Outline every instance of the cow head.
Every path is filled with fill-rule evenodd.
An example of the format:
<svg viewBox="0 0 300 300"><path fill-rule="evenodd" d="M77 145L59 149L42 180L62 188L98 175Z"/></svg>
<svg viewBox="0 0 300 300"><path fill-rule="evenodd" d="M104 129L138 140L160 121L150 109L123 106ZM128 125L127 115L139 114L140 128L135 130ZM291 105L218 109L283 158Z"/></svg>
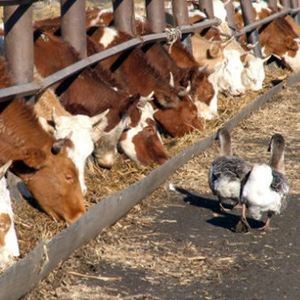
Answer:
<svg viewBox="0 0 300 300"><path fill-rule="evenodd" d="M209 79L208 74L203 67L197 68L199 67L191 67L189 74L190 75L189 79L191 83L191 88L189 94L196 106L198 111L198 117L206 119L212 119L218 115L217 110L217 100L218 90Z"/></svg>
<svg viewBox="0 0 300 300"><path fill-rule="evenodd" d="M122 134L119 143L121 150L130 158L138 164L146 166L154 162L155 163L161 164L167 161L167 156L160 136L157 130L157 125L153 117L154 112L155 112L152 106L148 101L152 96L144 98L142 97L138 105L134 115L131 115L131 122L127 128Z"/></svg>
<svg viewBox="0 0 300 300"><path fill-rule="evenodd" d="M224 53L225 57L221 63L218 69L210 75L211 81L215 83L218 87L219 91L223 92L227 91L234 96L242 96L245 92L245 88L242 83L242 79L241 77L244 67L241 61L239 51L232 49L224 49Z"/></svg>
<svg viewBox="0 0 300 300"><path fill-rule="evenodd" d="M242 72L242 82L246 89L257 91L262 89L262 85L265 78L264 61L263 59L256 57L250 53L246 53L246 54L241 55L241 60L244 66L244 70Z"/></svg>
<svg viewBox="0 0 300 300"><path fill-rule="evenodd" d="M55 141L50 150L48 147L44 149L28 148L23 151L22 159L13 162L13 169L18 176L20 176L35 199L42 210L57 219L63 219L71 223L81 216L85 211L82 192L78 177L78 172L74 164L67 155L68 148L73 146L70 140L64 139Z"/></svg>
<svg viewBox="0 0 300 300"><path fill-rule="evenodd" d="M107 126L107 121L106 117L105 117L109 110L102 113L93 117L91 117L84 115L64 116L60 116L56 115L55 110L53 110L52 118L54 122L55 126L54 134L55 138L60 139L64 138L69 135L70 131L72 133L70 138L73 143L74 147L70 148L69 146L67 149L68 155L72 160L77 168L79 175L79 179L83 194L86 194L87 188L85 184L84 171L86 160L92 153L94 149L94 141L97 141L101 136L105 127Z"/></svg>
<svg viewBox="0 0 300 300"><path fill-rule="evenodd" d="M173 108L164 108L160 106L154 102L151 104L157 109L154 115L155 119L159 124L162 129L162 131L174 137L181 137L186 134L190 133L195 129L202 130L203 126L198 117L198 113L197 108L189 96L181 97L181 100L177 106Z"/></svg>
<svg viewBox="0 0 300 300"><path fill-rule="evenodd" d="M285 63L291 70L295 72L299 72L300 70L300 38L294 38L290 36L288 36L284 39L284 43L286 46L286 51L282 56L283 59Z"/></svg>
<svg viewBox="0 0 300 300"><path fill-rule="evenodd" d="M122 119L117 123L115 127L114 127L108 131L104 131L95 143L94 156L96 161L99 166L106 168L111 168L115 163L117 159L118 154L117 145L120 137L124 129L127 128L129 122L128 115L124 115Z"/></svg>

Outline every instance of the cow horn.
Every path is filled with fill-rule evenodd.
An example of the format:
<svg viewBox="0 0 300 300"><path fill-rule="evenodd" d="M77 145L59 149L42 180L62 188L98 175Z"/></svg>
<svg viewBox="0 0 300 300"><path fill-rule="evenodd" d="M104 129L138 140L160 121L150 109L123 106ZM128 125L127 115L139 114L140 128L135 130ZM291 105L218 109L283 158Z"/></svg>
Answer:
<svg viewBox="0 0 300 300"><path fill-rule="evenodd" d="M233 41L234 37L231 37L231 38L223 42L221 42L221 44L223 47L224 48L227 46Z"/></svg>
<svg viewBox="0 0 300 300"><path fill-rule="evenodd" d="M191 88L191 82L189 79L188 83L188 87L187 85L186 90L187 94L190 92Z"/></svg>
<svg viewBox="0 0 300 300"><path fill-rule="evenodd" d="M198 71L201 72L207 69L208 67L208 65L204 65L206 66L202 66L198 68Z"/></svg>
<svg viewBox="0 0 300 300"><path fill-rule="evenodd" d="M8 169L11 165L12 164L12 160L9 160L9 161L4 164L4 165L0 167L0 178L2 178L4 176Z"/></svg>
<svg viewBox="0 0 300 300"><path fill-rule="evenodd" d="M263 58L263 63L267 62L270 58L272 55L270 55L268 56Z"/></svg>
<svg viewBox="0 0 300 300"><path fill-rule="evenodd" d="M174 77L171 71L170 74L170 84L173 88L175 86Z"/></svg>
<svg viewBox="0 0 300 300"><path fill-rule="evenodd" d="M101 122L103 117L105 117L108 113L110 109L108 109L103 112L97 115L90 118L90 119L92 126L96 126L99 122Z"/></svg>
<svg viewBox="0 0 300 300"><path fill-rule="evenodd" d="M65 138L61 139L60 139L54 143L51 150L54 155L55 153L55 155L61 152L68 139L70 139L72 135L72 130Z"/></svg>
<svg viewBox="0 0 300 300"><path fill-rule="evenodd" d="M185 89L183 90L179 92L178 93L179 98L180 97L184 97L188 95L188 93L187 89Z"/></svg>
<svg viewBox="0 0 300 300"><path fill-rule="evenodd" d="M153 100L154 91L152 91L149 95L144 97L145 96L141 96L140 98L140 101L149 101Z"/></svg>
<svg viewBox="0 0 300 300"><path fill-rule="evenodd" d="M258 41L253 44L248 44L246 45L249 50L251 50L257 46L258 45Z"/></svg>
<svg viewBox="0 0 300 300"><path fill-rule="evenodd" d="M53 107L52 112L52 117L55 127L58 126L62 125L61 124L61 121L59 117L56 113L55 107Z"/></svg>

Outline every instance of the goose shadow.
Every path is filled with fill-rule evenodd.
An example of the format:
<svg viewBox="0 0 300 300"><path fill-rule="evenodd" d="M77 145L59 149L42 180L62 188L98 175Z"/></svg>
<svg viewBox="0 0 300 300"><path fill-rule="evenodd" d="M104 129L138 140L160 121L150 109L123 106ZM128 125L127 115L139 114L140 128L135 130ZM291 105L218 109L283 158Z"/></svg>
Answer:
<svg viewBox="0 0 300 300"><path fill-rule="evenodd" d="M218 215L206 220L206 222L214 226L223 228L231 231L236 233L236 227L241 218L241 208L234 208L234 206L226 203L223 204L224 207L228 209L233 209L228 212L224 212L219 209L218 200L210 198L203 196L196 195L185 189L178 187L174 187L176 191L185 196L183 200L184 202L189 203L194 206L203 208L207 209ZM254 219L250 217L247 217L247 221L252 229L256 229L263 226L264 224L263 222Z"/></svg>

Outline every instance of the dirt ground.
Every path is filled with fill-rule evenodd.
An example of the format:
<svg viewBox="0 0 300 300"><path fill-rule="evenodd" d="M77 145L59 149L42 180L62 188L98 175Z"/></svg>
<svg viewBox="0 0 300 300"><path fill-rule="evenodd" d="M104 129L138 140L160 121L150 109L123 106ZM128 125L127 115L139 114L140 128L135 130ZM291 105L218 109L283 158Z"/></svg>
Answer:
<svg viewBox="0 0 300 300"><path fill-rule="evenodd" d="M218 154L219 149L217 143L198 156L191 160L181 168L162 186L113 226L107 229L87 245L79 249L65 262L58 267L23 299L152 299L177 300L181 299L246 300L264 300L299 299L300 279L300 240L298 234L300 206L299 170L300 144L299 132L300 122L299 117L300 83L281 92L263 107L238 125L232 132L233 152L244 158L251 167L256 162L268 162L267 146L270 136L277 132L283 134L286 139L286 174L290 184L289 204L286 210L271 219L272 232L261 232L256 229L264 223L248 219L253 229L248 233L236 233L234 229L240 217L241 210L238 206L228 214L219 213L216 199L210 192L207 181L209 165ZM176 187L175 191L169 188L170 183Z"/></svg>

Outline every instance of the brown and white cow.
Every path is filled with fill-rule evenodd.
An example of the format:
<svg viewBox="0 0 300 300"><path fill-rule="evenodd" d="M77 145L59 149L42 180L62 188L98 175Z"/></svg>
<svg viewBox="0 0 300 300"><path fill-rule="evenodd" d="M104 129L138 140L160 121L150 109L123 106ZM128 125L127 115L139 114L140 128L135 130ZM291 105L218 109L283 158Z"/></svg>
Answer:
<svg viewBox="0 0 300 300"><path fill-rule="evenodd" d="M93 117L91 117L84 115L72 115L66 111L55 94L52 88L48 88L36 98L36 102L34 106L40 121L46 130L53 134L56 139L61 139L68 136L75 147L68 148L68 155L74 163L79 173L79 179L84 196L87 192L87 188L85 182L84 172L87 158L94 152L94 145L100 138L103 134L104 129L107 125L106 115L108 111L102 113ZM34 76L36 82L42 79L35 68Z"/></svg>
<svg viewBox="0 0 300 300"><path fill-rule="evenodd" d="M138 110L138 106L141 96L138 94L131 96L126 92L117 90L107 85L98 75L96 71L91 68L87 68L77 76L73 76L54 87L57 94L60 96L60 100L66 110L73 114L81 114L93 116L109 109L108 115L106 115L108 123L99 141L95 145L94 155L97 161L102 167L110 167L115 163L117 156L117 143L122 133L125 128L130 129L130 122L131 114ZM74 49L60 38L38 29L35 32L35 64L42 76L47 76L79 60L78 55ZM150 143L144 139L141 135L139 139L135 138L135 143ZM161 155L167 159L164 151ZM158 144L153 144L154 149ZM44 54L48 54L46 60ZM159 149L164 148L160 144ZM126 115L129 117L126 122Z"/></svg>
<svg viewBox="0 0 300 300"><path fill-rule="evenodd" d="M299 36L293 29L285 17L274 19L274 20L262 26L258 27L259 38L262 52L265 57L272 55L282 61L286 67L296 72L300 71L300 41ZM255 19L258 20L262 19L274 13L274 11L267 6L267 3L260 1L256 2L258 3L253 3L253 6L255 14ZM242 21L240 6L236 7L236 12L235 16L238 24L240 28L244 25ZM245 41L245 37L242 37L241 40Z"/></svg>
<svg viewBox="0 0 300 300"><path fill-rule="evenodd" d="M197 108L193 103L189 104L192 100L186 96L186 91L182 97L169 82L165 80L157 70L153 68L146 58L142 50L138 47L130 51L126 51L122 54L118 54L104 60L103 64L119 77L119 79L125 83L128 91L133 94L138 93L145 97L154 91L154 100L152 103L155 109L158 109L154 116L166 133L172 136L181 136L194 130L194 128L201 129L202 125L197 116ZM126 33L110 27L96 27L89 31L91 38L100 44L100 50L103 50L126 41L133 37ZM156 115L166 113L166 116L170 114L174 116L172 120L167 119L167 117L158 119ZM174 126L169 124L175 122Z"/></svg>
<svg viewBox="0 0 300 300"><path fill-rule="evenodd" d="M190 90L188 92L198 109L198 116L206 119L210 119L216 115L214 114L208 114L205 106L209 105L215 101L218 92L208 78L208 72L206 71L206 67L201 67L194 59L191 65L182 67L178 65L168 52L168 51L160 42L140 46L150 64L157 70L159 71L166 81L170 81L170 75L174 81L173 85L180 86ZM149 22L143 17L136 15L136 29L138 35L145 35L154 33Z"/></svg>
<svg viewBox="0 0 300 300"><path fill-rule="evenodd" d="M14 225L14 217L11 200L10 193L7 187L6 177L4 176L7 170L11 166L12 161L8 161L7 163L0 167L0 271L10 266L13 262L13 257L17 257L20 255L19 250L19 246L17 237Z"/></svg>
<svg viewBox="0 0 300 300"><path fill-rule="evenodd" d="M0 124L0 160L2 164L10 160L14 161L10 170L22 179L42 210L58 219L63 219L69 222L73 222L82 215L85 211L84 201L78 177L78 172L74 164L67 155L67 148L73 146L70 140L66 139L62 140L57 140L42 128L32 105L25 103L23 99L19 99L6 103L1 103ZM4 60L0 60L0 88L4 88L11 85L11 81Z"/></svg>

